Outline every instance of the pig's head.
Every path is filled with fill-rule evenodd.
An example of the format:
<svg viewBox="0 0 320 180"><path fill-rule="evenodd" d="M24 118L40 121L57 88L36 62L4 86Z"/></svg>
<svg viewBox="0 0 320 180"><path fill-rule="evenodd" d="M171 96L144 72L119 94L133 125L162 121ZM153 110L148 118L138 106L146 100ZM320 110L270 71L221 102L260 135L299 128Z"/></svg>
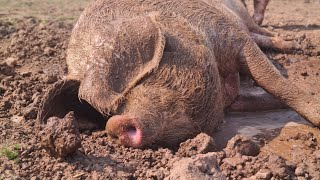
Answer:
<svg viewBox="0 0 320 180"><path fill-rule="evenodd" d="M160 144L166 146L175 146L178 142L191 136L200 131L199 124L192 123L190 116L187 111L187 106L185 94L167 86L163 79L154 75L158 70L163 55L165 43L165 37L154 15L147 15L140 17L120 20L101 26L94 27L95 31L90 34L91 40L89 55L82 72L78 76L70 75L59 86L52 90L51 95L47 95L47 100L41 108L46 110L40 112L38 118L40 122L45 123L45 119L56 114L59 110L60 105L69 98L73 97L72 101L76 101L74 94L78 94L79 102L87 102L98 111L105 116L107 133L113 137L117 138L119 143L126 146L137 147L153 144ZM62 95L71 90L72 88L73 96ZM69 71L73 65L69 63ZM68 112L63 112L60 116ZM77 76L76 80L72 79ZM66 88L70 86L69 90Z"/></svg>
<svg viewBox="0 0 320 180"><path fill-rule="evenodd" d="M142 17L117 21L111 24L105 32L99 30L102 34L96 33L95 39L96 45L95 49L92 53L92 59L87 68L79 90L79 97L87 101L103 114L110 114L113 116L107 121L106 128L108 134L118 139L118 142L126 146L139 147L153 143L167 145L175 144L193 133L191 124L185 111L184 103L181 99L180 94L166 86L164 82L157 81L153 78L156 71L159 71L158 67L162 58L165 44L165 38L153 14ZM111 37L106 40L105 36Z"/></svg>

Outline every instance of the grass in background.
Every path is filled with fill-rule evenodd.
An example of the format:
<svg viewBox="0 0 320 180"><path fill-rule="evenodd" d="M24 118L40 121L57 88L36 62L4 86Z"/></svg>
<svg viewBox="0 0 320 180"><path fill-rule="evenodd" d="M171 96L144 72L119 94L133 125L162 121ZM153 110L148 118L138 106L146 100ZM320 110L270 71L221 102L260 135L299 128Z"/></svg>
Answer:
<svg viewBox="0 0 320 180"><path fill-rule="evenodd" d="M17 162L19 161L18 156L19 156L19 152L17 151L21 150L21 145L17 144L11 146L5 145L4 144L1 148L0 146L0 155L3 156L7 157L9 160L13 160Z"/></svg>

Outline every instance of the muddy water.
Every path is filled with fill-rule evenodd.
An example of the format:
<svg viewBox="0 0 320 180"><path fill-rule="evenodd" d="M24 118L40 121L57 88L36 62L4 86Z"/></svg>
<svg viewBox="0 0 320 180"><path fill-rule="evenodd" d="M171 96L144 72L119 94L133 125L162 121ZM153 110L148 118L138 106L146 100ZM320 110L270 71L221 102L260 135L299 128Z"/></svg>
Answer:
<svg viewBox="0 0 320 180"><path fill-rule="evenodd" d="M271 139L277 136L282 128L289 122L293 122L301 124L308 124L302 117L295 112L291 110L273 110L275 111L257 112L250 112L234 113L230 113L226 114L225 120L216 133L215 132L214 138L215 142L219 149L223 149L226 145L228 140L229 140L237 134L242 134L253 138L254 140L259 141L262 139L267 140Z"/></svg>

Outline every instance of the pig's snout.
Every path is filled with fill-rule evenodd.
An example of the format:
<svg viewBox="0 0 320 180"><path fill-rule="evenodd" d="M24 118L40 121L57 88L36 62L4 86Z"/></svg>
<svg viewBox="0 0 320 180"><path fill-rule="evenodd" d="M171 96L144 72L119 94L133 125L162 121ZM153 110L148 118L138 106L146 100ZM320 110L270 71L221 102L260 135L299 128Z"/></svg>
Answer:
<svg viewBox="0 0 320 180"><path fill-rule="evenodd" d="M109 119L106 125L106 130L108 134L112 137L117 138L119 143L125 146L128 146L137 148L142 146L142 132L140 124L137 119L128 117L128 116L119 115L115 115Z"/></svg>

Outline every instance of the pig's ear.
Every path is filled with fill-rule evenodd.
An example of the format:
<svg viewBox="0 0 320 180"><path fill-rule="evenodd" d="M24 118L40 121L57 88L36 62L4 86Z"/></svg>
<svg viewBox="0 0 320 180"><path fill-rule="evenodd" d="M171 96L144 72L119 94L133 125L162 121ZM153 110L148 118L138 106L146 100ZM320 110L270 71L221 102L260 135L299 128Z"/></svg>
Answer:
<svg viewBox="0 0 320 180"><path fill-rule="evenodd" d="M72 80L61 80L59 81L58 81L50 87L49 88L45 93L42 99L40 104L39 109L37 116L37 121L41 124L46 124L48 118L52 117L53 116L57 117L62 118L68 113L68 109L65 105L72 102L72 101L76 100L77 94L79 87L80 82Z"/></svg>
<svg viewBox="0 0 320 180"><path fill-rule="evenodd" d="M89 120L94 123L103 127L105 121L105 117L97 111L85 101L80 101L78 97L78 93L80 82L76 80L65 79L58 81L50 87L45 93L40 103L38 112L37 117L37 125L41 130L41 126L47 123L47 120L52 117L64 118L68 112L73 111L76 118L78 121L80 117L82 121L83 120Z"/></svg>
<svg viewBox="0 0 320 180"><path fill-rule="evenodd" d="M134 18L115 21L110 24L106 28L108 37L96 38L96 43L101 46L96 46L95 51L93 54L94 59L90 62L101 60L96 63L92 63L88 66L84 80L80 86L80 97L86 100L101 112L104 113L109 113L116 110L122 98L124 98L127 93L147 76L151 73L156 70L159 65L162 58L165 44L165 37L156 19L158 14L151 14Z"/></svg>

